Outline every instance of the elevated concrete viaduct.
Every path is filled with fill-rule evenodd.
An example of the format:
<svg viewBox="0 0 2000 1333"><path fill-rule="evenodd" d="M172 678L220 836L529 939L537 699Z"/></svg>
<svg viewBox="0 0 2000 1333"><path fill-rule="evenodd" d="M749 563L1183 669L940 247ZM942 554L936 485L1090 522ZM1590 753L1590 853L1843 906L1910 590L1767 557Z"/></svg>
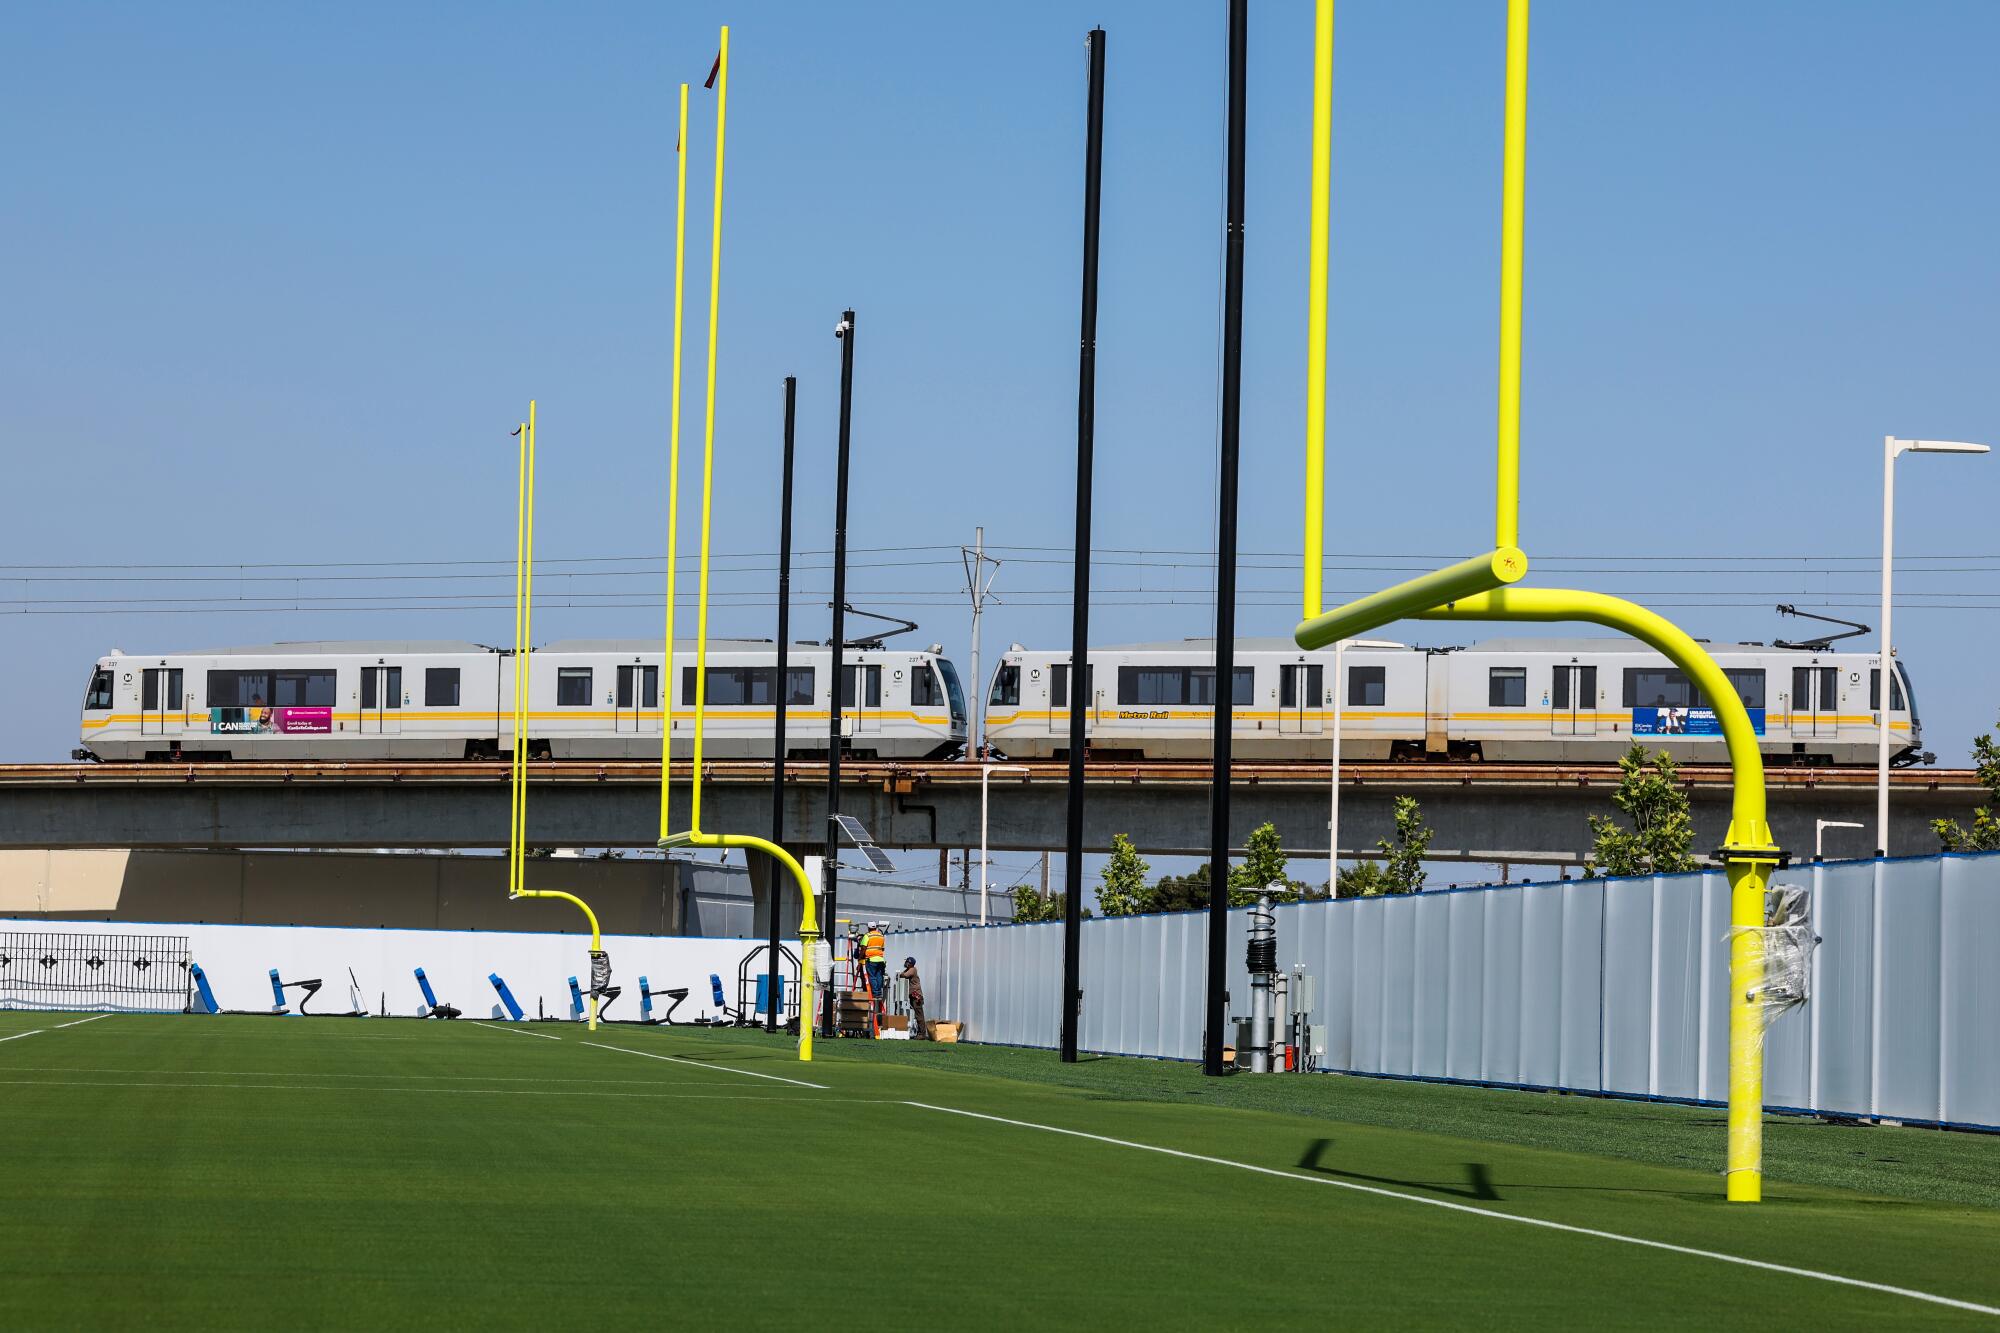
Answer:
<svg viewBox="0 0 2000 1333"><path fill-rule="evenodd" d="M509 774L505 764L229 764L81 764L0 766L0 848L489 848L506 844ZM1553 865L1579 862L1589 843L1587 815L1611 815L1617 770L1598 765L1349 764L1342 769L1342 854L1371 854L1376 840L1390 835L1393 797L1408 794L1422 800L1435 859ZM843 766L842 810L859 817L885 848L968 848L980 842L980 781L974 764L850 762ZM657 764L568 762L533 766L529 841L547 847L618 848L652 846L657 826ZM1147 854L1202 854L1207 844L1207 770L1201 765L1103 763L1090 768L1085 838L1099 852L1121 831ZM1852 819L1870 827L1827 832L1830 858L1871 854L1874 773L1862 769L1778 769L1771 772L1772 824L1782 847L1799 859L1812 855L1815 819ZM1238 766L1233 805L1237 846L1259 823L1273 821L1295 856L1325 855L1328 790L1325 770L1289 764ZM1059 850L1064 821L1065 765L1043 764L991 777L989 845L1003 851ZM1968 771L1916 769L1894 773L1892 855L1935 851L1931 818L1966 818L1984 794ZM767 833L771 826L770 765L728 762L709 766L703 818L710 829ZM784 841L805 852L818 850L825 826L824 765L788 764ZM1698 850L1720 845L1728 806L1727 770L1684 770L1696 814ZM685 811L684 773L676 766L676 807Z"/></svg>

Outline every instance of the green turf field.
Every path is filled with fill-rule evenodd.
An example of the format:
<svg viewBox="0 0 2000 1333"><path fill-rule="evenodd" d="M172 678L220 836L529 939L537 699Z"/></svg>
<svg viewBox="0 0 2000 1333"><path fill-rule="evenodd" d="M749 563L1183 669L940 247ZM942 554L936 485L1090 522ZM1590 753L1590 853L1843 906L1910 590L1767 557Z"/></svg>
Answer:
<svg viewBox="0 0 2000 1333"><path fill-rule="evenodd" d="M1762 1207L1725 1207L1714 1171L1633 1158L1646 1123L1616 1113L1550 1135L1508 1133L1509 1105L1525 1122L1559 1099L1348 1079L1206 1080L1184 1067L1104 1060L1052 1072L1053 1056L1017 1052L826 1045L811 1066L760 1034L610 1026L592 1038L577 1025L112 1016L61 1028L72 1016L0 1013L0 1327L497 1327L886 1322L905 1327L1063 1325L1180 1327L1319 1324L1646 1327L1993 1325L1996 1313L1921 1298L2000 1307L2000 1209L1942 1198L1951 1176L1990 1180L2000 1140L1931 1134L1905 1198L1773 1180ZM1677 1112L1670 1141L1694 1143L1703 1111ZM1898 1178L1872 1147L1850 1177ZM1800 1158L1854 1151L1827 1137Z"/></svg>

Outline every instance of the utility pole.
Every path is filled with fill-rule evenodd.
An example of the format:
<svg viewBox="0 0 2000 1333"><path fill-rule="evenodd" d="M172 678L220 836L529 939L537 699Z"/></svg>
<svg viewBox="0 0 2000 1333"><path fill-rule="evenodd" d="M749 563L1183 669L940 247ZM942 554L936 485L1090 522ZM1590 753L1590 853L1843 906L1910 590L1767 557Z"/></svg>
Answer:
<svg viewBox="0 0 2000 1333"><path fill-rule="evenodd" d="M832 817L839 812L841 755L843 746L844 633L847 520L855 313L845 309L834 334L842 343L838 422L831 638L829 643L831 663L827 806L823 874L822 917L829 938L837 931L838 829ZM822 1032L829 1036L834 1034L836 1003L827 1003Z"/></svg>
<svg viewBox="0 0 2000 1333"><path fill-rule="evenodd" d="M774 687L774 721L772 843L784 845L784 793L787 754L786 731L789 674L789 611L793 497L796 377L787 376L784 381L784 399L776 660ZM782 866L774 862L771 868L767 955L771 980L767 993L766 1032L775 1032L781 1022L784 1002L780 958L780 913L785 875ZM801 967L810 966L809 959L801 959ZM802 1023L810 1024L810 1016L802 1016Z"/></svg>
<svg viewBox="0 0 2000 1333"><path fill-rule="evenodd" d="M1060 1060L1074 1063L1078 1055L1078 1030L1081 995L1080 962L1082 856L1087 707L1089 691L1088 640L1095 390L1094 372L1098 297L1099 226L1102 168L1105 31L1093 28L1087 39L1088 62L1087 138L1084 201L1075 521L1072 653L1069 670L1069 765L1065 861L1068 890L1064 921L1063 978L1060 1018Z"/></svg>
<svg viewBox="0 0 2000 1333"><path fill-rule="evenodd" d="M1233 729L1235 621L1243 310L1247 0L1229 0L1225 277L1218 496L1217 579L1209 917L1203 1062L1206 1075L1222 1075L1230 837L1230 787Z"/></svg>
<svg viewBox="0 0 2000 1333"><path fill-rule="evenodd" d="M971 674L968 685L971 696L971 727L967 747L973 757L983 760L986 756L985 723L987 699L981 671L981 615L989 590L1002 562L985 555L983 545L983 525L975 528L975 544L972 548L960 547L972 609L970 650Z"/></svg>

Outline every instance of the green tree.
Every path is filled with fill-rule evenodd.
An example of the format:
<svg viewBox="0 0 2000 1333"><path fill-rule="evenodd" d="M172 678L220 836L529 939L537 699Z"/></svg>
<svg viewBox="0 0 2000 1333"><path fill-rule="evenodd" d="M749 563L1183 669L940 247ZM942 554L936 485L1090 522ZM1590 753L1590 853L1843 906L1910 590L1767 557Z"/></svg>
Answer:
<svg viewBox="0 0 2000 1333"><path fill-rule="evenodd" d="M1101 882L1097 892L1097 899L1104 914L1108 917L1131 915L1151 910L1152 893L1147 882L1150 867L1126 836L1121 833L1115 835L1111 855L1100 872Z"/></svg>
<svg viewBox="0 0 2000 1333"><path fill-rule="evenodd" d="M1291 880L1287 874L1288 859L1274 824L1267 821L1252 832L1247 842L1245 861L1231 869L1229 877L1229 898L1231 907L1254 904L1260 894L1270 891L1275 902L1294 902L1300 899L1306 888L1304 883ZM1272 891L1274 885L1282 887Z"/></svg>
<svg viewBox="0 0 2000 1333"><path fill-rule="evenodd" d="M1165 875L1150 890L1150 910L1163 912L1178 911L1206 910L1209 898L1209 865L1205 862L1186 875Z"/></svg>
<svg viewBox="0 0 2000 1333"><path fill-rule="evenodd" d="M1389 878L1380 864L1374 861L1365 860L1339 870L1334 895L1343 898L1379 896L1390 891Z"/></svg>
<svg viewBox="0 0 2000 1333"><path fill-rule="evenodd" d="M1016 890L1013 896L1014 918L1015 923L1030 923L1064 919L1066 905L1064 894L1052 894L1046 897L1035 890L1023 887Z"/></svg>
<svg viewBox="0 0 2000 1333"><path fill-rule="evenodd" d="M1950 852L1987 851L2000 850L2000 817L1995 814L2000 808L2000 748L1990 733L1976 736L1973 750L1978 779L1988 792L1988 802L1975 810L1973 824L1969 830L1950 818L1932 820L1932 828L1939 838L1942 850Z"/></svg>
<svg viewBox="0 0 2000 1333"><path fill-rule="evenodd" d="M1385 892L1400 894L1420 891L1426 879L1423 860L1435 833L1424 824L1418 801L1414 797L1398 796L1394 804L1395 838L1377 840L1377 845L1384 855L1383 877L1386 881Z"/></svg>
<svg viewBox="0 0 2000 1333"><path fill-rule="evenodd" d="M1694 832L1689 796L1677 780L1677 765L1664 750L1649 758L1647 748L1636 740L1619 762L1621 776L1612 804L1631 819L1633 827L1628 830L1613 819L1592 814L1587 819L1595 841L1586 876L1617 876L1677 873L1699 868L1692 851Z"/></svg>

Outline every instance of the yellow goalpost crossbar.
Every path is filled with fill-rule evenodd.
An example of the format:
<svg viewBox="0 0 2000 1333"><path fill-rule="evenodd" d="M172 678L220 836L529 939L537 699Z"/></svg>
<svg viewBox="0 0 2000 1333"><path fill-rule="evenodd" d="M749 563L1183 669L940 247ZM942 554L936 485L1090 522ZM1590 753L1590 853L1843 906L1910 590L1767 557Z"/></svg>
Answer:
<svg viewBox="0 0 2000 1333"><path fill-rule="evenodd" d="M1722 850L1731 893L1730 1045L1726 1196L1730 1201L1755 1202L1761 1198L1763 1030L1757 996L1762 986L1766 879L1780 858L1768 828L1763 764L1754 727L1734 687L1712 657L1678 626L1632 602L1593 592L1516 587L1529 565L1518 544L1521 348L1529 0L1508 0L1494 542L1492 551L1327 611L1323 608L1325 380L1334 1L1317 0L1310 256L1303 613L1294 638L1303 649L1318 649L1403 618L1498 621L1577 621L1601 624L1642 640L1680 667L1715 708L1733 768L1732 818Z"/></svg>
<svg viewBox="0 0 2000 1333"><path fill-rule="evenodd" d="M513 728L511 748L511 816L508 887L510 900L524 898L553 898L567 900L581 909L589 923L593 966L603 951L599 922L593 910L579 897L561 890L526 888L525 883L525 815L529 740L531 664L536 402L530 401L527 421L520 423L519 495L517 505L517 532ZM594 976L588 1003L588 1027L595 1032L598 1021L599 998Z"/></svg>
<svg viewBox="0 0 2000 1333"><path fill-rule="evenodd" d="M664 717L662 750L661 847L749 848L765 853L787 871L798 886L802 901L799 1060L810 1061L813 1055L813 1016L816 1003L816 947L819 937L814 887L801 864L779 844L751 835L703 832L700 821L705 730L707 633L714 459L715 409L729 49L729 28L722 27L714 84L717 92L704 425L690 827L683 833L669 833L668 784L672 730L670 710ZM674 575L677 559L677 529L682 316L687 146L686 85L682 85L677 237L675 334L673 343L670 507L665 659L670 699L675 624ZM771 911L778 911L777 878L773 877ZM777 959L772 959L772 975L778 977Z"/></svg>

